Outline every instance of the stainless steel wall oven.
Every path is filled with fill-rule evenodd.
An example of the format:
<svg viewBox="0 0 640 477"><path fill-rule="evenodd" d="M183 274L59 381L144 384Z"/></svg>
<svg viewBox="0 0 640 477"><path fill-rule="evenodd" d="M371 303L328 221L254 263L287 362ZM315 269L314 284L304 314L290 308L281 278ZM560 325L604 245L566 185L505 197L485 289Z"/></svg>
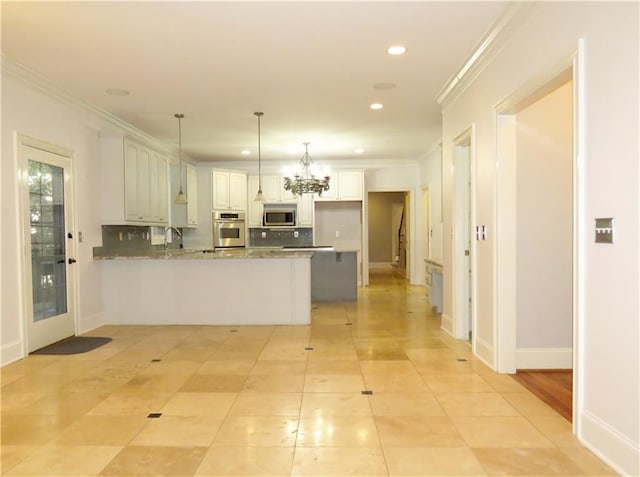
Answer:
<svg viewBox="0 0 640 477"><path fill-rule="evenodd" d="M212 216L213 248L221 248L246 247L246 238L245 213L232 211L213 211Z"/></svg>

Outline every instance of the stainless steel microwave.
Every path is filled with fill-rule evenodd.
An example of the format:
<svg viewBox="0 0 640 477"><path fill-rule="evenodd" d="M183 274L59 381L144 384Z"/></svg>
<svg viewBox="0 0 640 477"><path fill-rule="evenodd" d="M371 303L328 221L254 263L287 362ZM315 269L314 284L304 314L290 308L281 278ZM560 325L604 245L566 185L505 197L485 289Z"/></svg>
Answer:
<svg viewBox="0 0 640 477"><path fill-rule="evenodd" d="M296 227L296 208L270 208L265 206L263 214L263 227Z"/></svg>

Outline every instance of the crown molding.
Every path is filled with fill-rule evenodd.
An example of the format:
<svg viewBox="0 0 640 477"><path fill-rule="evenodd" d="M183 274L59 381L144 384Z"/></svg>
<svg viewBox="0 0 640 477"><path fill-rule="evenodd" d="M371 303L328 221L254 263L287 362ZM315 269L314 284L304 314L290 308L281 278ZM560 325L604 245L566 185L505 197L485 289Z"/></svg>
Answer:
<svg viewBox="0 0 640 477"><path fill-rule="evenodd" d="M509 5L500 17L478 43L473 52L460 68L449 79L437 95L435 99L443 110L460 96L477 76L491 61L499 50L509 39L514 31L526 17L533 5L529 2L514 2Z"/></svg>
<svg viewBox="0 0 640 477"><path fill-rule="evenodd" d="M105 128L110 129L106 134L112 133L123 134L147 144L164 152L172 152L175 148L138 129L114 115L85 101L70 95L48 79L17 63L9 58L4 54L0 54L0 61L2 73L10 76L20 81L24 84L71 108L75 109L93 116L102 122Z"/></svg>

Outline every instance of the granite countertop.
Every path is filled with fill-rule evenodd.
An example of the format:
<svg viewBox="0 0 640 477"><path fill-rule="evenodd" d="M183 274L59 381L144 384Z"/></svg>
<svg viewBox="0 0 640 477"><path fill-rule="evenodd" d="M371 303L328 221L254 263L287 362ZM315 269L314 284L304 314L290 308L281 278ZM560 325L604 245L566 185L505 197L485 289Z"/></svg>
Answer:
<svg viewBox="0 0 640 477"><path fill-rule="evenodd" d="M291 251L273 248L257 249L246 248L244 249L219 249L212 253L205 253L201 250L191 250L187 249L162 251L143 255L94 255L94 260L208 260L231 259L259 259L282 258L311 258L314 251Z"/></svg>

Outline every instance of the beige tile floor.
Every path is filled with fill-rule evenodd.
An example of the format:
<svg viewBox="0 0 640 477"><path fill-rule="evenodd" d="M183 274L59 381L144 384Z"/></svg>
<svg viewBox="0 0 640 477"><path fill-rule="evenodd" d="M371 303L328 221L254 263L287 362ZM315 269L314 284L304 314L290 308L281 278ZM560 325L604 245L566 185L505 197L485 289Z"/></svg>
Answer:
<svg viewBox="0 0 640 477"><path fill-rule="evenodd" d="M32 356L2 368L2 474L29 476L242 476L480 476L484 475L539 476L602 476L615 474L572 436L570 424L508 376L497 375L472 356L469 346L442 333L438 316L431 315L421 287L409 287L405 280L385 272L373 275L370 288L360 290L357 304L314 304L312 326L219 327L189 326L105 326L90 334L113 337L113 342L89 353L70 356ZM163 413L157 420L146 417L151 412Z"/></svg>

